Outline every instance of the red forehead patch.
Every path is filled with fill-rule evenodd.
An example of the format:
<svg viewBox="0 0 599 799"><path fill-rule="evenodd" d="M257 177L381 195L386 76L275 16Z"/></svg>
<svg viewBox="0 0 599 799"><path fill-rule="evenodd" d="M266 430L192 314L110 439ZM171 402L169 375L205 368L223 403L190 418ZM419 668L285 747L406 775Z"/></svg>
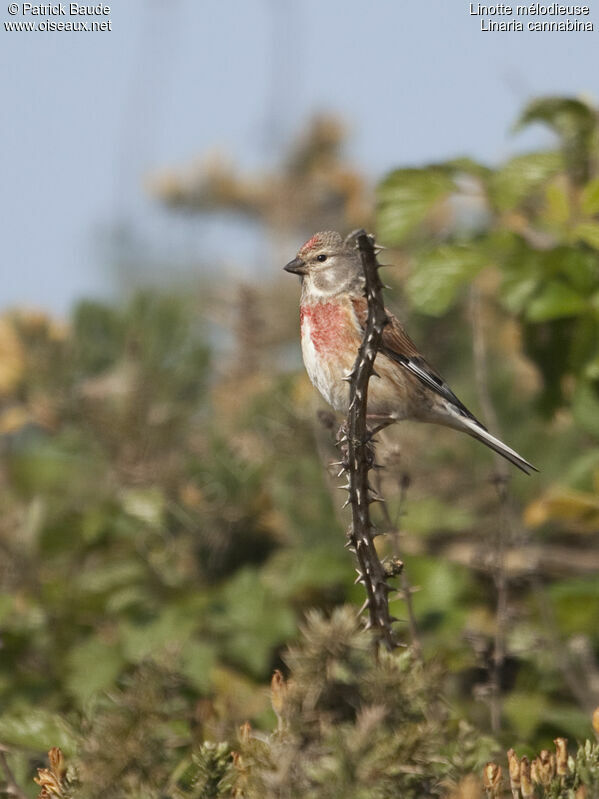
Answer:
<svg viewBox="0 0 599 799"><path fill-rule="evenodd" d="M317 234L309 239L300 249L298 254L305 254L314 248L322 244L322 238Z"/></svg>

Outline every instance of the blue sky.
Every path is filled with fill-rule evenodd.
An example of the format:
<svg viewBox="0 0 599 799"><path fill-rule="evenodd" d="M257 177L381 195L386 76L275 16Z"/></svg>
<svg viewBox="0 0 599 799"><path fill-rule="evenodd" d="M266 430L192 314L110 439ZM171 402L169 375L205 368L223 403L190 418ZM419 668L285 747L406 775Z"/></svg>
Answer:
<svg viewBox="0 0 599 799"><path fill-rule="evenodd" d="M158 208L144 191L144 180L161 167L183 165L205 152L220 149L248 170L272 165L308 115L324 108L345 116L351 128L350 155L375 179L394 166L421 163L466 153L491 163L548 140L541 128L515 137L508 130L525 100L538 94L585 94L599 99L599 2L591 0L594 33L484 33L462 0L188 0L116 0L111 4L112 31L99 33L53 32L9 33L1 26L0 66L3 118L0 152L3 279L0 283L0 308L16 304L45 307L62 314L78 296L114 292L115 229L126 229L138 251L214 263L246 260L250 270L260 268L260 241L234 234L216 220L190 224ZM2 23L10 18L3 6Z"/></svg>

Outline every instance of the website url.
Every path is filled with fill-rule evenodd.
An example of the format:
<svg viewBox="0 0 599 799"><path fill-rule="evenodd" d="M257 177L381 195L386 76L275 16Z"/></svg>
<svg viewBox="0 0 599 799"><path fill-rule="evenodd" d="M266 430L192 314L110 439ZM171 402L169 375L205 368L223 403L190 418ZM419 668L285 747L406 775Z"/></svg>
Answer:
<svg viewBox="0 0 599 799"><path fill-rule="evenodd" d="M5 31L12 32L30 32L39 31L43 32L62 31L81 31L90 32L111 31L112 20L108 20L87 22L81 20L69 21L42 20L38 22L30 21L5 21L4 24Z"/></svg>

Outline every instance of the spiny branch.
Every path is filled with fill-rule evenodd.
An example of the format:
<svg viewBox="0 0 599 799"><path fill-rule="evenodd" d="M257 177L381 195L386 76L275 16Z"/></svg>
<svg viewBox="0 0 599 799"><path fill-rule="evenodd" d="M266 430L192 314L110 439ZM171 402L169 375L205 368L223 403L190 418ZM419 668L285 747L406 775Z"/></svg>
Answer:
<svg viewBox="0 0 599 799"><path fill-rule="evenodd" d="M368 474L375 464L375 453L371 434L366 423L368 384L374 370L374 362L380 347L384 326L388 322L382 298L382 285L378 273L378 266L373 239L362 229L353 234L360 253L365 279L365 291L368 304L368 317L362 342L353 369L349 376L350 390L350 400L345 435L341 435L340 442L348 456L344 463L348 477L347 487L352 514L352 522L348 535L348 545L356 554L359 566L358 579L365 587L367 595L362 610L368 609L369 615L368 627L377 631L381 639L390 650L397 645L392 628L393 619L389 613L388 594L392 589L387 582L388 576L378 556L374 543L374 530L370 516L369 506L378 496L369 484Z"/></svg>

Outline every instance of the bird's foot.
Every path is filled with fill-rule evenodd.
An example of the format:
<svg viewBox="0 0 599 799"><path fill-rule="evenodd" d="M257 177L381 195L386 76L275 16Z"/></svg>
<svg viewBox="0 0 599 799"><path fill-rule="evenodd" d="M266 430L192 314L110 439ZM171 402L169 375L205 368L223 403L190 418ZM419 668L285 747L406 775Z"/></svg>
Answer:
<svg viewBox="0 0 599 799"><path fill-rule="evenodd" d="M394 417L380 414L369 414L366 418L369 426L374 424L374 427L370 427L369 432L369 440L371 440L376 434L397 421Z"/></svg>

